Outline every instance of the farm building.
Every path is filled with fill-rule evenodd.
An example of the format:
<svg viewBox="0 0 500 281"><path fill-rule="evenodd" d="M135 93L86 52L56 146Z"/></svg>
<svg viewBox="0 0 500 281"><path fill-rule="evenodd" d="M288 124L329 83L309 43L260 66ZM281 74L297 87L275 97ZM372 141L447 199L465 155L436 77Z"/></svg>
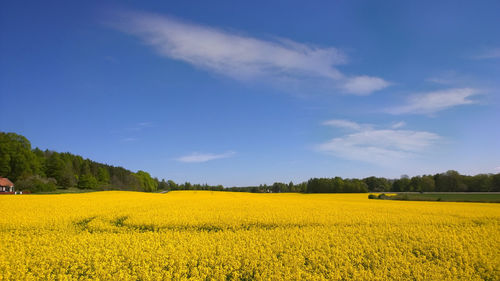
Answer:
<svg viewBox="0 0 500 281"><path fill-rule="evenodd" d="M0 177L0 192L13 192L14 190L14 185L9 179Z"/></svg>

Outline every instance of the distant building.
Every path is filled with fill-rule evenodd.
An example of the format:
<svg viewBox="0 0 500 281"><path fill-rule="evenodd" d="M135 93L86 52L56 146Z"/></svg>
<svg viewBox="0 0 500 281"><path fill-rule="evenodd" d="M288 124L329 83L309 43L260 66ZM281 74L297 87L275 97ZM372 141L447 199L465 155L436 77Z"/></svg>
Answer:
<svg viewBox="0 0 500 281"><path fill-rule="evenodd" d="M0 177L0 192L13 192L14 190L14 185L9 179Z"/></svg>

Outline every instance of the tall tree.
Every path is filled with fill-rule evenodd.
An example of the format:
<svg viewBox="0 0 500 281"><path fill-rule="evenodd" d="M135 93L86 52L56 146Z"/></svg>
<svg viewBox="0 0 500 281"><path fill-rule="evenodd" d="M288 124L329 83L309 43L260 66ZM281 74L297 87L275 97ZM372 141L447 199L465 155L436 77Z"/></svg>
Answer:
<svg viewBox="0 0 500 281"><path fill-rule="evenodd" d="M158 186L158 184L150 175L150 174L141 170L139 170L135 175L139 181L140 183L140 185L143 191L149 192L156 191Z"/></svg>

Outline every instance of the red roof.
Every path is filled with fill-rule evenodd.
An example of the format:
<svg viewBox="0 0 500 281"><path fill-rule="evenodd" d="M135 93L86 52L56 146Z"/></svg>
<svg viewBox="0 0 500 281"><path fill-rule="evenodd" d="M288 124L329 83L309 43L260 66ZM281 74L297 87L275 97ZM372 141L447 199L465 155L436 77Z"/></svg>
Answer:
<svg viewBox="0 0 500 281"><path fill-rule="evenodd" d="M0 177L0 186L9 187L13 187L14 185L9 179Z"/></svg>

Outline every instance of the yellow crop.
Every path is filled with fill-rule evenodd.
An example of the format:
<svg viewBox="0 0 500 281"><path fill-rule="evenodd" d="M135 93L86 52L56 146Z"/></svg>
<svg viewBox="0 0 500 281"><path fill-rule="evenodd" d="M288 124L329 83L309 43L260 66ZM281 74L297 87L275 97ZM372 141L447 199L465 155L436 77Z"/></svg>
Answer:
<svg viewBox="0 0 500 281"><path fill-rule="evenodd" d="M500 204L369 200L366 194L259 194L201 191L178 191L165 194L154 194L131 192L100 192L83 194L0 196L0 280L187 280L394 280L500 280Z"/></svg>
<svg viewBox="0 0 500 281"><path fill-rule="evenodd" d="M380 193L368 193L371 195L375 195L377 196L383 194L386 196L396 196L399 194L393 193L384 193L378 192Z"/></svg>

